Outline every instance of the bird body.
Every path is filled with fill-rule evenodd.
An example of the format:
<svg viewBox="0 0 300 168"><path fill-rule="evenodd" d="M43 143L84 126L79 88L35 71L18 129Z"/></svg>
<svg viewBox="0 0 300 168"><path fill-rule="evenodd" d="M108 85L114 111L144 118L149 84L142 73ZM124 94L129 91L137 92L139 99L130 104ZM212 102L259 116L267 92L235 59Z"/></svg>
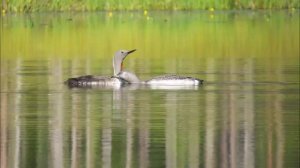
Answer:
<svg viewBox="0 0 300 168"><path fill-rule="evenodd" d="M145 81L146 84L151 85L199 85L203 83L203 80L202 80L195 78L191 77L187 77L175 75L169 74L171 75L164 75L155 77L149 80Z"/></svg>
<svg viewBox="0 0 300 168"><path fill-rule="evenodd" d="M104 86L102 87L109 86L120 85L129 83L128 81L124 79L117 76L117 74L118 74L123 71L123 62L127 55L137 50L134 50L136 49L128 51L126 50L120 50L116 52L114 57L113 58L113 66L114 76L97 76L89 75L81 76L73 78L69 78L65 83L70 87L83 87L100 86Z"/></svg>
<svg viewBox="0 0 300 168"><path fill-rule="evenodd" d="M116 52L114 57L113 60L113 67L114 75L112 76L99 76L87 75L74 78L69 78L65 83L70 87L94 87L99 86L103 87L110 86L121 86L125 84L132 84L155 85L159 85L166 86L170 85L175 86L185 85L190 86L195 86L203 84L203 80L191 77L180 76L176 75L164 75L155 77L149 80L143 81L138 78L134 73L127 71L123 70L123 63L124 59L128 56L127 55L137 50L134 49L129 51L125 50L120 50Z"/></svg>

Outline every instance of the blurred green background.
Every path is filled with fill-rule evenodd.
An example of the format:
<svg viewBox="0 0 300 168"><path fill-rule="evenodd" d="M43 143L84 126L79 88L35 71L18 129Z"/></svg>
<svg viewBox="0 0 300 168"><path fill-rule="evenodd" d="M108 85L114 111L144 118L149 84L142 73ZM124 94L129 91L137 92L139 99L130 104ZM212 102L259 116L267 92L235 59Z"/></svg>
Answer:
<svg viewBox="0 0 300 168"><path fill-rule="evenodd" d="M24 12L47 11L99 11L99 10L103 11L130 10L130 11L137 10L145 10L146 13L148 9L149 10L187 10L204 9L212 11L216 9L220 10L237 9L285 9L289 8L290 9L299 8L299 0L234 0L223 0L219 1L213 0L157 0L153 1L149 0L86 0L2 0L2 12L4 13L8 11L11 12Z"/></svg>
<svg viewBox="0 0 300 168"><path fill-rule="evenodd" d="M63 12L8 14L1 18L1 158L1 167L144 167L219 167L223 165L238 167L299 167L299 10L268 10L214 11L212 7L209 11L139 11ZM70 77L89 74L102 75L112 75L112 58L114 51L121 49L138 49L125 62L125 68L135 73L142 79L147 79L160 74L173 73L194 76L205 80L205 84L196 90L139 89L135 90L119 89L72 90L63 85L63 81Z"/></svg>

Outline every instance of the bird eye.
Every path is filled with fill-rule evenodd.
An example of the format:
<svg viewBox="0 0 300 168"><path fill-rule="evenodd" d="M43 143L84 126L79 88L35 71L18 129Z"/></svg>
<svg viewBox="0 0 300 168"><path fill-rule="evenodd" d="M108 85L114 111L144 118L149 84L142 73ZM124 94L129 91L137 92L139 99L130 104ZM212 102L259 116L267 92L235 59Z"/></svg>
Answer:
<svg viewBox="0 0 300 168"><path fill-rule="evenodd" d="M121 51L122 54L125 52Z"/></svg>

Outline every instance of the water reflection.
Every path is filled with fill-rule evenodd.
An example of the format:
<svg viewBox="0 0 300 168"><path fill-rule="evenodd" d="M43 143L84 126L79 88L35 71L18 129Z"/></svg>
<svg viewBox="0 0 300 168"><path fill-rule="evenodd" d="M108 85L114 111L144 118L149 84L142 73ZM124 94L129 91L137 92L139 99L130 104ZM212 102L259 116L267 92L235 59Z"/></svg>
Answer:
<svg viewBox="0 0 300 168"><path fill-rule="evenodd" d="M47 81L51 93L47 94L48 105L43 108L46 112L31 113L32 108L26 104L32 101L23 97L27 97L31 94L24 92L21 83L26 83L20 74L12 78L3 78L1 88L10 92L1 92L1 129L1 152L2 156L1 167L19 167L27 158L20 155L29 143L37 140L37 147L46 143L46 147L36 149L36 157L41 160L46 159L41 157L50 156L49 166L57 167L85 165L89 168L99 164L100 157L102 167L111 167L115 165L127 167L149 167L156 157L150 155L165 155L165 163L155 163L169 167L179 167L185 165L192 167L198 167L202 164L206 167L254 167L258 164L270 167L283 167L284 163L285 144L286 134L284 133L282 104L283 94L277 91L282 89L282 85L268 86L265 90L271 93L262 99L265 103L255 103L255 97L261 99L255 90L254 67L254 62L252 58L244 60L244 65L237 65L236 60L229 60L223 71L229 74L223 79L233 84L239 80L247 81L247 84L239 85L234 84L221 88L214 84L206 85L205 90L186 92L184 93L180 90L161 90L151 91L145 88L104 90L98 89L95 94L92 90L67 90L63 83L63 64L61 60L53 60L48 63L50 74ZM28 115L39 116L45 113L50 123L45 125L49 129L49 140L34 134L41 134L39 130L44 124L33 118L35 129L25 123ZM212 83L217 80L217 59L209 59L207 62L206 79ZM1 71L8 74L7 69L22 70L27 62L18 59L14 64L3 64ZM276 68L277 77L276 81L283 81L282 65L278 64ZM262 123L264 130L256 129ZM242 78L238 76L238 72L243 72ZM263 147L259 147L260 142L267 145ZM48 149L49 154L40 153ZM258 157L266 157L265 162ZM58 82L62 84L56 85L51 85ZM256 114L260 117L255 120ZM221 89L221 93L215 91ZM27 150L26 154L32 152ZM204 107L199 106L203 103ZM33 129L34 133L29 131Z"/></svg>
<svg viewBox="0 0 300 168"><path fill-rule="evenodd" d="M254 79L253 59L248 58L250 59L245 60L245 64L243 68L243 71L245 75L244 78L245 82L246 81L252 82L244 86L243 91L244 103L243 101L244 111L244 125L244 141L245 139L243 150L244 150L243 163L245 163L241 166L249 168L253 168L255 167L254 154L255 149L254 151L255 143L254 145L255 139L254 135L255 125L254 121L255 116L254 109L255 109L254 104L254 93L253 95L254 89L253 82L255 82Z"/></svg>
<svg viewBox="0 0 300 168"><path fill-rule="evenodd" d="M49 84L50 90L51 90L56 94L52 94L49 98L49 104L51 104L51 106L49 106L49 115L51 118L51 126L53 127L49 127L50 136L50 140L51 144L50 143L52 153L51 157L52 163L49 163L51 168L52 167L63 167L63 158L64 154L63 145L64 134L63 130L64 124L63 126L64 118L63 107L64 103L63 94L59 91L62 90L62 85L58 85L58 86L53 85L56 81L60 82L63 80L62 73L62 64L61 60L54 60L49 63L49 68L52 72L50 73L53 74L49 76Z"/></svg>
<svg viewBox="0 0 300 168"><path fill-rule="evenodd" d="M210 168L212 168L216 166L216 149L215 144L216 144L215 140L216 118L216 106L217 108L216 101L216 93L212 91L215 90L217 86L212 85L205 87L208 91L205 97L206 98L205 103L205 108L206 106L205 113L205 144L206 142L205 149L205 167ZM207 68L206 72L209 74L213 74L214 75L207 75L207 80L212 82L216 82L216 78L214 74L216 72L216 64L214 59L209 59L207 62Z"/></svg>
<svg viewBox="0 0 300 168"><path fill-rule="evenodd" d="M102 136L101 140L102 144L102 166L106 168L107 168L111 167L112 149L112 113L110 108L108 105L108 104L112 104L110 99L110 95L108 94L104 94L109 97L108 98L107 100L103 101L103 108L102 127Z"/></svg>
<svg viewBox="0 0 300 168"><path fill-rule="evenodd" d="M281 92L283 85L265 86L268 93L262 98L256 90L260 86L255 85L254 60L250 58L244 60L244 64L240 65L233 59L227 61L222 71L226 73L224 80L234 84L221 86L213 84L207 84L200 90L164 90L149 88L122 89L70 90L63 85L64 71L62 60L55 59L48 62L49 73L47 83L51 92L41 93L44 88L40 87L40 94L39 98L47 101L42 111L32 111L43 101L37 100L37 106L27 105L33 101L28 98L32 95L23 87L28 87L30 81L25 81L32 76L23 76L9 70L14 69L18 71L24 69L27 63L18 58L14 63L2 61L1 72L16 75L2 78L2 89L7 91L1 93L1 147L1 167L18 167L25 162L29 165L35 162L39 165L45 165L38 160L44 160L49 157L48 165L52 167L76 167L80 166L91 167L99 166L106 167L147 167L151 165L171 167L180 167L186 165L193 167L203 166L208 167L255 167L261 165L268 167L284 167L285 153L289 153L286 147L286 136L283 115L283 103L284 96ZM211 58L206 61L206 79L212 83L218 80L218 60ZM278 63L275 82L283 81L283 76L282 64ZM248 82L239 86L235 83L241 80ZM49 124L40 122L41 117L45 117ZM36 152L28 151L33 147ZM42 127L49 129L44 133L40 132L46 130ZM255 97L261 102L255 102ZM62 83L54 86L53 83ZM90 68L86 68L87 73ZM41 136L46 134L46 138Z"/></svg>

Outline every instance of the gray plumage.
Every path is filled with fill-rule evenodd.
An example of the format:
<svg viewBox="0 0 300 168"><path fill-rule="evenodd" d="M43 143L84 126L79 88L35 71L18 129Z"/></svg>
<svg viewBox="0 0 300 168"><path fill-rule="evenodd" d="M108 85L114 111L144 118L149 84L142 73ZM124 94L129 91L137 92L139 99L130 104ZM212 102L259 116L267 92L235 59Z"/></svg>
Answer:
<svg viewBox="0 0 300 168"><path fill-rule="evenodd" d="M133 49L135 50L126 51L128 50L120 50L116 52L113 58L113 66L114 76L97 76L89 75L81 76L73 78L70 78L66 81L64 82L70 87L81 87L100 86L104 86L119 85L129 83L129 82L124 79L117 76L121 71L122 73L122 64L127 55L137 50Z"/></svg>

